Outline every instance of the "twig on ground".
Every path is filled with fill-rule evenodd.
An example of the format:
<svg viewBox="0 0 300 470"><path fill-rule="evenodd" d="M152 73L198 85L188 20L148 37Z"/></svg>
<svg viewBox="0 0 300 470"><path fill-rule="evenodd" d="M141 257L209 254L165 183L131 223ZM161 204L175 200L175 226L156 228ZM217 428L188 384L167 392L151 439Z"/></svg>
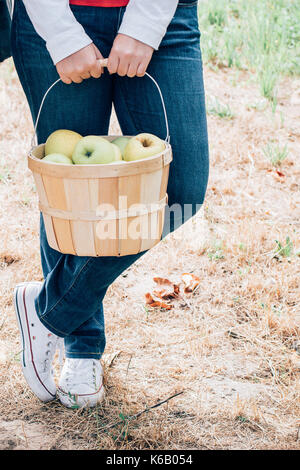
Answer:
<svg viewBox="0 0 300 470"><path fill-rule="evenodd" d="M142 414L147 413L151 410L160 406L168 402L172 399L184 393L184 391L181 391L156 404L137 413L133 415L129 416L126 417L126 423L135 419L136 419L142 415ZM119 425L124 424L124 420L122 420L108 426L104 426L101 430L106 431L115 427Z"/></svg>

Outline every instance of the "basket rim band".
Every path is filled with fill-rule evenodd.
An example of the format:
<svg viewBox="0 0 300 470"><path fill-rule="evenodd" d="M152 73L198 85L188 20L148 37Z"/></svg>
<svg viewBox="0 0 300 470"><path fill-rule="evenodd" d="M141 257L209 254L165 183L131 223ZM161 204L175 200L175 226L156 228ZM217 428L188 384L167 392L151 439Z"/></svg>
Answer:
<svg viewBox="0 0 300 470"><path fill-rule="evenodd" d="M159 201L155 203L141 204L143 203L133 204L131 208L123 209L116 211L106 211L98 212L97 209L94 213L90 211L88 212L85 211L79 212L76 215L72 212L53 208L46 206L39 202L39 207L40 211L44 214L52 217L66 220L81 221L91 221L95 222L100 221L105 221L118 220L127 218L138 217L151 214L159 211L163 209L166 205L168 201L168 195L166 194L164 198ZM135 206L141 206L139 208Z"/></svg>

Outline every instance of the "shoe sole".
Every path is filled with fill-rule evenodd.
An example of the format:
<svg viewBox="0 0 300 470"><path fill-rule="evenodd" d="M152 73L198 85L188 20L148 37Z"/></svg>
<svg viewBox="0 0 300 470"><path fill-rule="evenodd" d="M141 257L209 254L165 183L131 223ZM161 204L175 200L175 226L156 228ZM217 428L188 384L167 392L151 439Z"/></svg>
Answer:
<svg viewBox="0 0 300 470"><path fill-rule="evenodd" d="M93 394L81 395L77 395L68 393L64 391L60 388L57 389L57 396L62 404L67 407L77 409L77 408L90 407L88 408L94 407L98 404L103 401L105 396L105 391L102 383L99 390ZM81 397L82 399L87 401L80 402L79 404L77 400L81 401ZM95 395L99 394L95 402ZM86 397L91 397L92 399L90 400Z"/></svg>
<svg viewBox="0 0 300 470"><path fill-rule="evenodd" d="M24 377L28 385L35 395L43 402L47 402L55 399L56 395L51 393L45 385L40 377L36 368L33 355L27 310L25 299L26 291L26 284L18 284L14 291L14 304L16 316L22 342L23 349L22 360L22 369ZM26 350L30 350L31 361L25 362ZM20 301L19 291L23 289Z"/></svg>

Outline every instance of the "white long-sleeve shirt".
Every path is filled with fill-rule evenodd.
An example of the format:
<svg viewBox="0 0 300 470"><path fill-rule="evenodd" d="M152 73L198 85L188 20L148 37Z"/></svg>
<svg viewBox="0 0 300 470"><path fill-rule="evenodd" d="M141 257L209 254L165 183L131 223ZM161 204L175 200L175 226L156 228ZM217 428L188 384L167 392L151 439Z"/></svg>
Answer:
<svg viewBox="0 0 300 470"><path fill-rule="evenodd" d="M45 40L46 45L54 64L92 43L92 39L87 34L82 26L76 19L72 12L69 4L69 0L23 0L27 12L36 31ZM125 12L118 32L127 35L157 49L176 10L179 0L130 0Z"/></svg>

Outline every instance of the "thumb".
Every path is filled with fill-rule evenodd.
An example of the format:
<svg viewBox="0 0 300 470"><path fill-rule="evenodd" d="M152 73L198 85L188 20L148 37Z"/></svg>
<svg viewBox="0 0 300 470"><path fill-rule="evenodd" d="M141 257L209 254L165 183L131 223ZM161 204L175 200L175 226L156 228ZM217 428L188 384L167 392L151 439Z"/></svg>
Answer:
<svg viewBox="0 0 300 470"><path fill-rule="evenodd" d="M93 42L92 45L94 49L95 54L97 59L103 59L103 57L100 51Z"/></svg>
<svg viewBox="0 0 300 470"><path fill-rule="evenodd" d="M97 47L93 44L92 45L95 53L96 59L97 59L95 64L91 70L90 71L91 76L95 78L99 78L102 75L103 71L103 67L101 67L99 60L99 59L103 59L103 57L101 53Z"/></svg>

